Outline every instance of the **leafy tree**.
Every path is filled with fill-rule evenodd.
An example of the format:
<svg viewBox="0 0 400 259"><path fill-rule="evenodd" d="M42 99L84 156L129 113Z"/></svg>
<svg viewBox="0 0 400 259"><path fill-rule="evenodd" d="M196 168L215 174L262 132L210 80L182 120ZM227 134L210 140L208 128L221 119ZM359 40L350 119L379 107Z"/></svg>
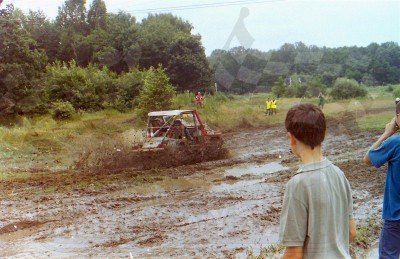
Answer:
<svg viewBox="0 0 400 259"><path fill-rule="evenodd" d="M155 15L150 15L141 22L139 29L139 42L141 53L139 63L140 67L147 68L160 64L165 67L172 83L176 84L179 90L189 90L208 89L212 83L211 71L202 46L200 36L195 36L191 34L192 26L190 23L170 14L157 14Z"/></svg>
<svg viewBox="0 0 400 259"><path fill-rule="evenodd" d="M42 11L29 11L29 13L24 19L23 23L23 27L29 32L31 37L36 41L36 48L45 51L49 59L49 62L54 62L58 57L60 37L59 33L55 25L50 21L48 19Z"/></svg>
<svg viewBox="0 0 400 259"><path fill-rule="evenodd" d="M45 65L47 61L47 57L43 52L36 49L36 42L32 39L27 31L23 28L21 19L16 19L14 15L14 9L12 5L10 5L0 11L0 114L4 115L9 114L33 112L40 104L41 88L36 86L37 80L41 75L44 70Z"/></svg>
<svg viewBox="0 0 400 259"><path fill-rule="evenodd" d="M209 90L209 87L213 85L211 80L212 78L211 70L209 67L199 36L190 36L177 40L170 48L170 53L171 57L166 70L170 76L171 84L179 86L180 90L189 90L195 92L200 91L204 92Z"/></svg>
<svg viewBox="0 0 400 259"><path fill-rule="evenodd" d="M170 84L169 79L164 69L160 66L157 68L150 67L146 72L144 79L144 84L142 88L139 93L138 100L137 112L139 117L143 119L147 117L148 112L158 110L169 110L172 106L172 100L176 93L176 88Z"/></svg>
<svg viewBox="0 0 400 259"><path fill-rule="evenodd" d="M105 2L102 0L93 0L87 15L87 21L91 30L95 29L100 28L104 29L106 27L107 23L107 10Z"/></svg>
<svg viewBox="0 0 400 259"><path fill-rule="evenodd" d="M272 86L272 91L275 95L278 98L283 97L285 93L287 88L284 81L282 77L280 77L275 83L273 87Z"/></svg>
<svg viewBox="0 0 400 259"><path fill-rule="evenodd" d="M56 18L56 23L59 28L83 35L87 33L86 12L85 3L86 5L86 0L66 0L60 8L59 6L58 15Z"/></svg>
<svg viewBox="0 0 400 259"><path fill-rule="evenodd" d="M107 20L107 24L105 28L96 28L88 37L88 41L93 50L93 62L106 66L117 73L128 72L130 68L134 68L138 65L141 52L138 42L138 26L136 22L136 19L129 14L121 12L117 14L109 14Z"/></svg>
<svg viewBox="0 0 400 259"><path fill-rule="evenodd" d="M354 79L342 78L338 78L335 82L332 90L329 94L335 99L346 99L366 96L367 92L367 90L363 87L358 84Z"/></svg>
<svg viewBox="0 0 400 259"><path fill-rule="evenodd" d="M85 40L88 33L88 26L86 22L86 10L85 6L86 0L66 0L63 5L59 8L57 17L56 18L56 26L60 33L59 59L62 61L69 61L73 59L77 61L79 65L86 65L90 62L92 53L90 44Z"/></svg>
<svg viewBox="0 0 400 259"><path fill-rule="evenodd" d="M178 39L185 35L190 35L192 28L191 24L171 14L155 14L157 15L150 14L147 18L143 19L139 29L139 40L141 48L141 52L140 67L147 68L161 64L165 67L167 67L170 58L169 51L172 44Z"/></svg>

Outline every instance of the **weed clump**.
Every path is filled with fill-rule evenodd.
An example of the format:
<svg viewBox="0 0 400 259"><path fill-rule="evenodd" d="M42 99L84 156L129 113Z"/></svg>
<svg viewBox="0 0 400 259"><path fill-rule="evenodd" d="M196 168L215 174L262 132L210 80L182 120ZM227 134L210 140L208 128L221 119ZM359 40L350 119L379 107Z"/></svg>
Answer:
<svg viewBox="0 0 400 259"><path fill-rule="evenodd" d="M52 116L55 119L63 120L70 119L76 114L75 108L73 106L70 102L66 101L58 101L53 103Z"/></svg>

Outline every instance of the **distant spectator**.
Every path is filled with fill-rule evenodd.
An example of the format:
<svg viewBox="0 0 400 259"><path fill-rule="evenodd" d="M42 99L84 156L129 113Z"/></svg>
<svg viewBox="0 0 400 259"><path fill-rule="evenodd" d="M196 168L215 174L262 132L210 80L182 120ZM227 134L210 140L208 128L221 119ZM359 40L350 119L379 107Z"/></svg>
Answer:
<svg viewBox="0 0 400 259"><path fill-rule="evenodd" d="M274 99L271 101L270 108L271 115L274 114L276 114L277 105L277 101L278 100Z"/></svg>
<svg viewBox="0 0 400 259"><path fill-rule="evenodd" d="M319 100L318 108L319 107L321 109L323 109L325 101L325 99L321 91L318 96Z"/></svg>
<svg viewBox="0 0 400 259"><path fill-rule="evenodd" d="M266 110L265 114L266 112L266 115L270 115L271 102L270 98L268 98L265 103Z"/></svg>
<svg viewBox="0 0 400 259"><path fill-rule="evenodd" d="M195 103L197 107L203 107L203 102L204 98L200 92L198 92L195 97Z"/></svg>

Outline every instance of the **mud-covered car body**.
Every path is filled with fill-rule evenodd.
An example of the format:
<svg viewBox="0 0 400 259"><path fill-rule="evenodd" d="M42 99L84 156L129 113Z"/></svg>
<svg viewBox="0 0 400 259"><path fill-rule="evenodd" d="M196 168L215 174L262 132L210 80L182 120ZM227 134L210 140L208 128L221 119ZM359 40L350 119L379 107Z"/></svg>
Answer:
<svg viewBox="0 0 400 259"><path fill-rule="evenodd" d="M141 148L146 149L167 148L172 149L184 146L203 146L213 142L222 142L221 133L216 132L211 130L204 124L196 110L169 110L167 111L156 111L148 113L148 120L146 132L146 139Z"/></svg>
<svg viewBox="0 0 400 259"><path fill-rule="evenodd" d="M148 121L145 140L141 143L133 146L123 138L118 139L115 143L98 147L97 149L87 153L77 163L76 168L83 170L92 170L96 171L107 170L120 170L128 168L143 169L163 168L223 158L228 152L223 146L223 142L221 134L210 129L204 124L196 110L171 110L169 111L157 111L148 113Z"/></svg>

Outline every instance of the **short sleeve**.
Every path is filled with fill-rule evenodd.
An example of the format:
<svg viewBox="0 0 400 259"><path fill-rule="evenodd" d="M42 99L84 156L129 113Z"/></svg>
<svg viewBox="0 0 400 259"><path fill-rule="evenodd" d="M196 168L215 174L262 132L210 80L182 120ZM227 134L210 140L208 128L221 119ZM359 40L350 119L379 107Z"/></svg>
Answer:
<svg viewBox="0 0 400 259"><path fill-rule="evenodd" d="M346 183L346 187L348 203L348 207L349 219L353 219L353 202L352 191L349 183L347 179L345 179Z"/></svg>
<svg viewBox="0 0 400 259"><path fill-rule="evenodd" d="M280 221L280 242L285 246L303 246L306 239L307 232L308 218L308 212L306 207L301 201L296 198L297 197L291 188L290 181L287 185L285 193L284 198Z"/></svg>
<svg viewBox="0 0 400 259"><path fill-rule="evenodd" d="M389 138L384 141L381 144L377 149L370 149L368 152L368 156L372 164L377 168L381 167L384 164L388 161L389 161L395 150L396 146L394 143L393 138Z"/></svg>

